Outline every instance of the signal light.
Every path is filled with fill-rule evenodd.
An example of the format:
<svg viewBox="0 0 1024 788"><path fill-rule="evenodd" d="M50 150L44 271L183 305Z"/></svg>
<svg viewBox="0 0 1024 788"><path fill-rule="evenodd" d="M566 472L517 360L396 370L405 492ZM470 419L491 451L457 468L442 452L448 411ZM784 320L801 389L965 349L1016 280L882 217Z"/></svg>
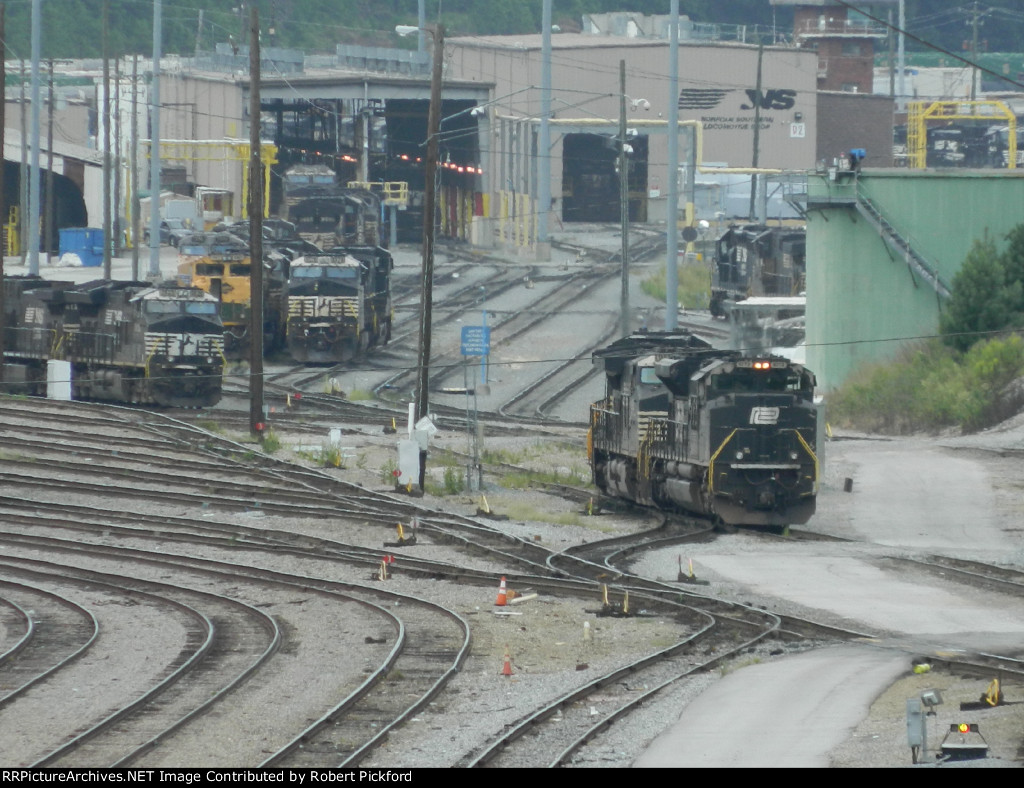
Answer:
<svg viewBox="0 0 1024 788"><path fill-rule="evenodd" d="M266 424L262 422L258 422L254 425L254 429L258 432L263 432L266 428Z"/></svg>

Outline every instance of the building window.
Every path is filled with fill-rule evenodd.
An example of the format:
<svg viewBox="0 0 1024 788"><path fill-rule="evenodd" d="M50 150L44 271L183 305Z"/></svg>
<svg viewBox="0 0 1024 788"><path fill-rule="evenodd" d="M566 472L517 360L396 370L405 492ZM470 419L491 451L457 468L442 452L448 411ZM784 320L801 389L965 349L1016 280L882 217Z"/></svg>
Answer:
<svg viewBox="0 0 1024 788"><path fill-rule="evenodd" d="M861 56L863 53L862 44L859 42L843 42L842 47L842 54L845 56Z"/></svg>
<svg viewBox="0 0 1024 788"><path fill-rule="evenodd" d="M859 85L856 83L843 83L841 86L841 90L844 92L848 92L855 93L859 92Z"/></svg>

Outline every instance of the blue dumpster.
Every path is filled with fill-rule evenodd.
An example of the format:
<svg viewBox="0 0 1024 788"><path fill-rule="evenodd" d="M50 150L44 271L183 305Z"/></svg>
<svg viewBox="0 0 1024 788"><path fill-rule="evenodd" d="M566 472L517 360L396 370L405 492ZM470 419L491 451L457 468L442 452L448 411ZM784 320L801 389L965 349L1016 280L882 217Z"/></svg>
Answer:
<svg viewBox="0 0 1024 788"><path fill-rule="evenodd" d="M101 266L103 259L103 230L98 228L65 228L59 230L59 252L61 256L67 253L75 254L80 258L83 266L94 267Z"/></svg>

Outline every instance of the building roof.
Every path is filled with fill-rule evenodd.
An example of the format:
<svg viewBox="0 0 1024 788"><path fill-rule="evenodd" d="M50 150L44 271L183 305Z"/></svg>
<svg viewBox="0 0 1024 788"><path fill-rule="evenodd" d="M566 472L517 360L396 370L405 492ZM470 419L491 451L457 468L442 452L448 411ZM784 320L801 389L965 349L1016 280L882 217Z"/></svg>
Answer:
<svg viewBox="0 0 1024 788"><path fill-rule="evenodd" d="M812 7L835 8L844 7L844 5L834 0L769 0L770 4L774 6L797 6ZM899 4L900 0L866 0L857 5L872 7L883 6L895 6Z"/></svg>
<svg viewBox="0 0 1024 788"><path fill-rule="evenodd" d="M551 36L552 49L571 49L608 47L666 46L667 41L646 39L609 35L594 35L579 33L558 33ZM446 37L446 43L468 48L526 50L539 50L542 46L543 38L541 34Z"/></svg>
<svg viewBox="0 0 1024 788"><path fill-rule="evenodd" d="M598 35L579 33L558 33L551 36L552 50L610 48L669 47L669 40L608 35ZM538 34L447 37L446 44L467 48L516 50L521 51L541 50L542 46L542 35ZM756 48L757 44L746 44L735 41L701 41L687 40L680 42L680 46L689 48L701 46Z"/></svg>

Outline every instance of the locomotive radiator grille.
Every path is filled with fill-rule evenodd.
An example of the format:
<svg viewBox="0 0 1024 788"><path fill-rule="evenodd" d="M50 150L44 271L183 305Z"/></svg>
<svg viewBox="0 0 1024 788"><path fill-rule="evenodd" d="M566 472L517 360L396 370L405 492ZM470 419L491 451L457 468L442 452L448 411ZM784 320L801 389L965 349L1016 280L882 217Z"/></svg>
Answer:
<svg viewBox="0 0 1024 788"><path fill-rule="evenodd" d="M288 314L290 318L312 318L319 317L342 318L358 318L358 303L356 297L344 296L325 297L321 296L293 296L288 299Z"/></svg>

